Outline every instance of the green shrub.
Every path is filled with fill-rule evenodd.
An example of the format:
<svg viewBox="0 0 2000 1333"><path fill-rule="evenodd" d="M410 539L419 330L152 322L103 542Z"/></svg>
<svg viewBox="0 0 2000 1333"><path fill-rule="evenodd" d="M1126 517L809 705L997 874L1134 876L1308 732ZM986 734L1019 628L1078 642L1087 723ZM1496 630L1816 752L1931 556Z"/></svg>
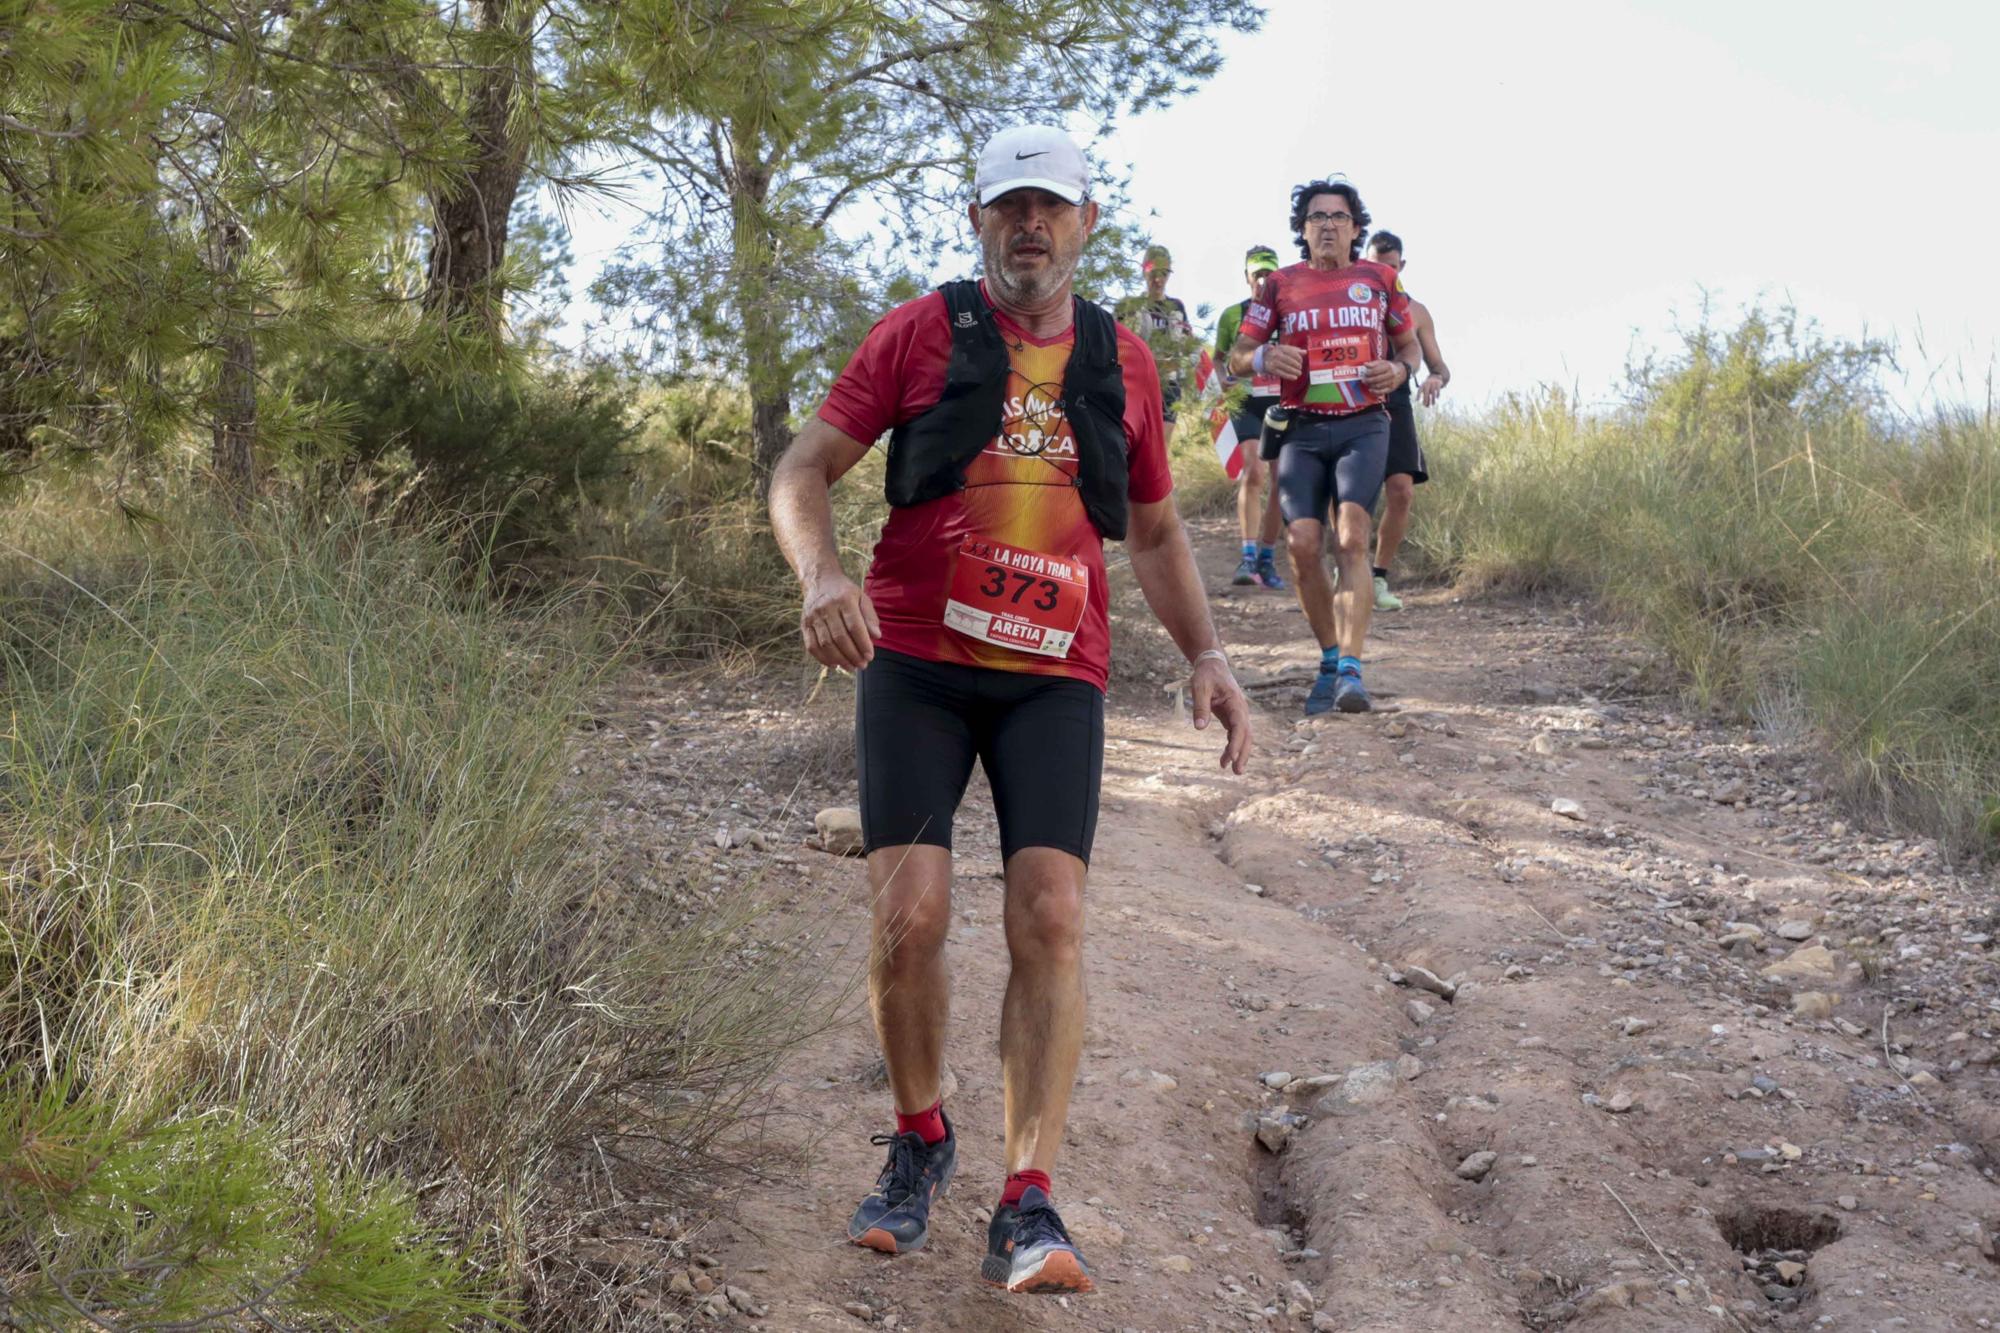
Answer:
<svg viewBox="0 0 2000 1333"><path fill-rule="evenodd" d="M1469 586L1593 595L1666 648L1702 704L1768 716L1777 700L1827 746L1849 798L1870 812L1970 848L1991 841L1991 813L2000 797L2000 420L1970 412L1902 422L1876 408L1866 372L1882 359L1882 349L1824 341L1789 317L1753 313L1733 331L1694 330L1680 356L1634 372L1635 398L1623 412L1585 415L1557 391L1510 399L1476 421L1433 416L1424 425L1440 484L1425 487L1413 512L1412 561Z"/></svg>
<svg viewBox="0 0 2000 1333"><path fill-rule="evenodd" d="M406 1194L386 1184L319 1177L300 1184L269 1139L218 1113L163 1120L120 1112L101 1096L82 1095L68 1078L38 1080L18 1069L0 1082L0 1252L22 1258L0 1285L0 1324L10 1328L84 1326L113 1329L327 1325L424 1330L505 1319L507 1304L479 1290L471 1270L424 1228Z"/></svg>
<svg viewBox="0 0 2000 1333"><path fill-rule="evenodd" d="M607 367L505 366L483 375L459 373L447 378L374 349L341 349L316 358L301 371L292 398L325 404L327 425L338 427L321 438L344 440L344 446L306 464L344 474L356 470L395 478L414 475L422 494L446 509L497 516L500 544L547 543L563 534L581 502L614 478L639 429L629 408L630 387Z"/></svg>
<svg viewBox="0 0 2000 1333"><path fill-rule="evenodd" d="M621 610L639 650L668 659L745 659L797 651L800 596L797 582L772 539L765 502L756 493L750 470L749 404L742 391L708 382L687 380L657 391L640 404L645 425L622 480L605 491L603 502L580 515L567 553L586 567L598 591ZM883 495L882 450L872 450L831 490L837 536L849 574L860 580L888 509Z"/></svg>
<svg viewBox="0 0 2000 1333"><path fill-rule="evenodd" d="M0 741L0 1064L11 1072L69 1070L81 1097L132 1125L167 1125L219 1112L268 1136L297 1185L390 1178L424 1186L424 1209L506 1283L528 1280L527 1255L568 1152L632 1153L657 1170L691 1170L807 1021L793 1004L787 952L758 949L756 894L666 920L609 878L570 767L579 713L619 654L578 601L501 607L453 534L334 509L307 521L265 506L238 518L172 511L87 568L60 549L61 525L34 525L49 544L0 566L0 684L9 704Z"/></svg>

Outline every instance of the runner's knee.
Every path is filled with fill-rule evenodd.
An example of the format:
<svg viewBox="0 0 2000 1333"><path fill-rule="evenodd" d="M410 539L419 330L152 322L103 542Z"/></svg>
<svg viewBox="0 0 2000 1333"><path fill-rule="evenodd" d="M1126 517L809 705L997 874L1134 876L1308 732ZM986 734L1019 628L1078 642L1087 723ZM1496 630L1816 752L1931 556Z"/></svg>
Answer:
<svg viewBox="0 0 2000 1333"><path fill-rule="evenodd" d="M942 952L950 923L949 880L930 875L901 872L874 894L873 921L877 948L882 963L892 969L920 964Z"/></svg>
<svg viewBox="0 0 2000 1333"><path fill-rule="evenodd" d="M1368 548L1371 532L1371 524L1366 513L1357 506L1342 504L1336 539L1336 549L1343 556L1351 557L1365 554Z"/></svg>
<svg viewBox="0 0 2000 1333"><path fill-rule="evenodd" d="M1384 484L1384 504L1390 510L1407 510L1411 503L1414 491L1414 480L1409 474L1398 473L1387 478Z"/></svg>
<svg viewBox="0 0 2000 1333"><path fill-rule="evenodd" d="M1082 877L1078 875L1032 876L1017 888L1010 888L1005 927L1011 952L1017 961L1026 958L1045 963L1074 963L1080 961L1084 923Z"/></svg>

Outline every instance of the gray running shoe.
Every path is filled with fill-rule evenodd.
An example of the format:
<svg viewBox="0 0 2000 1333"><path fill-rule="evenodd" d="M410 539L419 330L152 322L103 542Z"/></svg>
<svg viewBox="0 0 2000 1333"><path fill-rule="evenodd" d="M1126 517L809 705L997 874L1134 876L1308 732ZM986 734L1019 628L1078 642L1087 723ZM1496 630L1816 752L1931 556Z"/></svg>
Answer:
<svg viewBox="0 0 2000 1333"><path fill-rule="evenodd" d="M986 1282L1013 1292L1044 1294L1078 1294L1091 1292L1095 1287L1078 1250L1044 1191L1031 1186L1016 1205L998 1207L989 1226L988 1253L982 1261L981 1276Z"/></svg>

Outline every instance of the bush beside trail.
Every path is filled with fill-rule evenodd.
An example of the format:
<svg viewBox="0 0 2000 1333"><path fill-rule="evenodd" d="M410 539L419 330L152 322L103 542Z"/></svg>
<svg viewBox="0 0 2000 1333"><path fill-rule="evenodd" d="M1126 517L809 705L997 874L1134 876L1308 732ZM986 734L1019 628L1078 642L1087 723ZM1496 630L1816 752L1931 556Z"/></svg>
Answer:
<svg viewBox="0 0 2000 1333"><path fill-rule="evenodd" d="M1960 850L1993 849L2000 838L2000 420L1988 412L1942 412L1926 422L1892 418L1871 389L1883 349L1825 341L1783 314L1752 313L1734 330L1695 329L1677 357L1635 370L1630 405L1613 414L1588 414L1558 391L1513 398L1478 420L1433 415L1424 425L1439 484L1425 486L1414 509L1411 556L1431 573L1477 588L1589 595L1665 648L1700 703L1745 712L1781 733L1814 737L1830 756L1849 800L1866 815L1939 836Z"/></svg>
<svg viewBox="0 0 2000 1333"><path fill-rule="evenodd" d="M582 602L501 606L458 535L340 510L307 516L263 506L243 516L181 511L126 532L24 504L0 558L0 850L0 1322L85 1315L113 1328L216 1316L443 1327L538 1305L533 1254L571 1220L557 1204L566 1161L584 1145L668 1174L693 1174L796 1034L788 952L759 947L754 897L663 924L611 882L587 838L569 761L590 690L622 659Z"/></svg>
<svg viewBox="0 0 2000 1333"><path fill-rule="evenodd" d="M641 395L634 411L643 423L618 480L600 490L600 501L580 515L556 578L566 582L583 575L589 587L628 626L636 651L664 660L742 666L796 652L800 606L798 584L772 539L767 510L750 468L750 404L739 389L688 379ZM831 491L837 536L848 572L859 579L887 513L883 489L883 449L873 449Z"/></svg>

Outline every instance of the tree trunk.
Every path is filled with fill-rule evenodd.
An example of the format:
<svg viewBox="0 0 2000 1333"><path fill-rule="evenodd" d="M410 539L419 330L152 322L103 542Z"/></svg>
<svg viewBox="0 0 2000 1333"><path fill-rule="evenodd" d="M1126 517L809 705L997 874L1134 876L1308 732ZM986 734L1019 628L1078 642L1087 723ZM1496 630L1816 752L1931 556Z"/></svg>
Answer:
<svg viewBox="0 0 2000 1333"><path fill-rule="evenodd" d="M772 473L779 458L790 445L793 438L790 423L792 405L788 386L761 397L753 388L751 402L751 427L754 450L753 463L757 493L760 499L767 497Z"/></svg>
<svg viewBox="0 0 2000 1333"><path fill-rule="evenodd" d="M766 209L773 175L754 136L735 128L730 139L734 164L731 181L732 245L741 310L747 384L752 408L752 474L758 498L765 499L776 463L791 442L791 393L793 376L786 333L793 303L782 289L776 234Z"/></svg>
<svg viewBox="0 0 2000 1333"><path fill-rule="evenodd" d="M239 222L232 220L221 223L219 241L221 275L228 311L219 340L222 358L218 373L213 422L212 467L220 488L238 508L246 504L253 491L255 478L254 448L257 422L256 391L256 352L251 330L254 313L239 302L236 281L247 238Z"/></svg>
<svg viewBox="0 0 2000 1333"><path fill-rule="evenodd" d="M453 320L469 317L481 328L497 334L505 325L504 293L496 280L505 256L511 214L525 169L526 149L509 135L507 121L517 81L511 50L479 71L465 117L473 154L468 175L433 200L433 231L428 258L424 306ZM508 0L477 0L478 26L484 33L499 33L510 21ZM529 20L528 7L520 5L511 17L515 37L526 40L520 26Z"/></svg>

